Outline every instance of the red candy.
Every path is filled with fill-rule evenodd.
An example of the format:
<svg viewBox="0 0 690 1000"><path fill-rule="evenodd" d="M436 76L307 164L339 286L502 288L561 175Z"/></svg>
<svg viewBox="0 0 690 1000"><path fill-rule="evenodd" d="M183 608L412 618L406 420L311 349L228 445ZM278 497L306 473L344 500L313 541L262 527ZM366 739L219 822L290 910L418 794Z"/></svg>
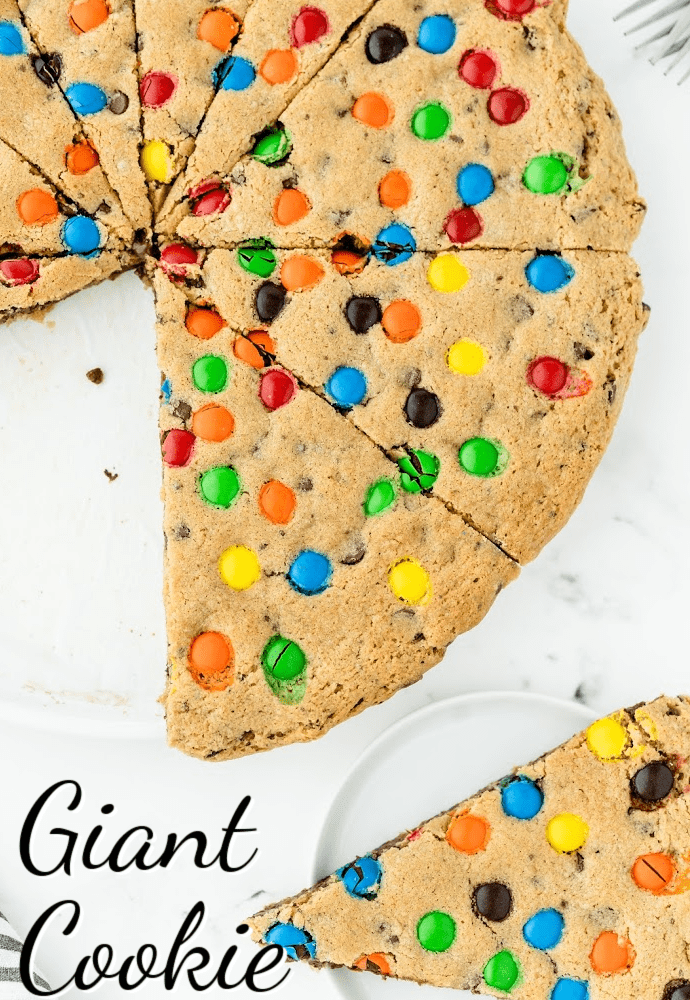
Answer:
<svg viewBox="0 0 690 1000"><path fill-rule="evenodd" d="M541 357L534 361L530 366L527 373L527 381L534 388L548 396L552 396L561 392L567 384L570 372L569 368L565 363L554 357Z"/></svg>
<svg viewBox="0 0 690 1000"><path fill-rule="evenodd" d="M140 87L141 102L145 107L154 108L160 108L170 100L177 88L177 78L172 74L161 72L150 72L141 80Z"/></svg>
<svg viewBox="0 0 690 1000"><path fill-rule="evenodd" d="M290 403L297 393L298 385L293 375L285 370L274 368L265 373L261 378L259 392L259 397L268 410L274 411Z"/></svg>
<svg viewBox="0 0 690 1000"><path fill-rule="evenodd" d="M9 259L0 262L0 272L6 281L15 286L35 283L40 274L40 266L37 260L26 258L19 259Z"/></svg>
<svg viewBox="0 0 690 1000"><path fill-rule="evenodd" d="M194 447L195 437L191 432L180 429L173 429L164 437L162 448L163 460L167 466L177 468L187 466L191 459Z"/></svg>
<svg viewBox="0 0 690 1000"><path fill-rule="evenodd" d="M454 209L449 215L444 225L444 230L453 244L465 244L477 239L483 233L483 223L479 214L472 208Z"/></svg>
<svg viewBox="0 0 690 1000"><path fill-rule="evenodd" d="M211 180L205 182L188 192L188 197L192 206L192 212L196 217L225 212L231 201L231 193L217 181Z"/></svg>
<svg viewBox="0 0 690 1000"><path fill-rule="evenodd" d="M293 20L291 32L291 42L294 47L299 48L318 41L330 32L330 24L326 13L319 8L310 6L302 8L298 15Z"/></svg>
<svg viewBox="0 0 690 1000"><path fill-rule="evenodd" d="M196 264L198 260L197 253L190 247L180 244L171 244L164 249L161 253L161 262L171 266L184 266Z"/></svg>
<svg viewBox="0 0 690 1000"><path fill-rule="evenodd" d="M507 20L520 20L534 9L536 5L536 0L486 0L486 7L497 17Z"/></svg>
<svg viewBox="0 0 690 1000"><path fill-rule="evenodd" d="M479 89L490 89L493 85L500 72L497 59L486 51L468 50L463 56L459 65L459 73L461 78L472 87Z"/></svg>
<svg viewBox="0 0 690 1000"><path fill-rule="evenodd" d="M527 112L529 108L529 101L526 95L517 89L507 87L493 91L489 98L488 109L491 118L497 125L506 126L518 122Z"/></svg>

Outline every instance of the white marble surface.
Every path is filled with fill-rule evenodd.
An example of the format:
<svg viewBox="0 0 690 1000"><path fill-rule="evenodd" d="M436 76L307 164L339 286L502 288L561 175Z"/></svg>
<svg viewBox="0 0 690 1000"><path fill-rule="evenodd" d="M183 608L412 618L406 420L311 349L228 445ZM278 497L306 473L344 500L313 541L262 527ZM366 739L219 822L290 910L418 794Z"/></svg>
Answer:
<svg viewBox="0 0 690 1000"><path fill-rule="evenodd" d="M104 738L83 735L91 726L74 719L72 733L52 733L5 721L0 728L4 799L0 832L0 907L23 933L52 902L77 898L84 911L78 934L60 939L54 930L40 951L44 972L56 984L69 977L78 959L103 940L114 944L120 959L147 940L166 950L186 911L201 898L209 914L199 939L220 959L240 918L263 900L293 892L310 881L317 834L333 795L358 754L385 726L419 706L455 693L482 690L531 690L583 700L599 712L661 693L690 689L687 630L690 603L688 523L690 484L688 445L690 342L688 332L690 93L631 55L631 46L611 19L621 0L572 0L570 27L606 81L623 118L629 151L651 210L636 255L643 268L652 315L620 426L584 501L566 529L503 595L484 624L454 644L444 662L415 687L337 729L320 742L225 765L206 766L167 750L159 725L154 739ZM157 691L162 645L157 536L146 527L157 519L155 450L155 368L150 295L130 276L53 311L54 328L17 322L0 336L0 483L3 541L0 550L2 677L20 676L38 649L57 648L60 656L81 667L101 690L108 691L113 670L134 671L143 688ZM107 801L118 807L106 820L106 844L131 825L149 824L160 842L170 830L204 829L216 842L241 796L252 794L251 819L259 834L245 837L261 853L244 873L199 872L182 857L166 871L114 874L102 870L41 878L29 875L18 861L18 833L31 803L52 782L70 778L84 786L84 805L73 815L54 808L42 833L49 857L49 826L70 826L85 837ZM330 981L298 968L278 992L283 999L336 997ZM93 626L70 597L78 583L82 591L107 593L112 615ZM7 404L18 384L29 401L18 420ZM96 364L108 372L107 382L96 390L82 376ZM92 430L102 425L112 446L105 457ZM137 572L124 572L120 551L136 552ZM55 664L41 663L46 687L56 687ZM137 993L145 997L163 996L163 985L152 982ZM46 695L45 721L57 728L54 706ZM99 996L112 999L122 991L108 983ZM104 465L120 475L111 485L103 475ZM71 541L90 539L88 554ZM119 322L135 308L139 322ZM67 360L75 372L73 393L66 368ZM127 646L114 665L111 651Z"/></svg>

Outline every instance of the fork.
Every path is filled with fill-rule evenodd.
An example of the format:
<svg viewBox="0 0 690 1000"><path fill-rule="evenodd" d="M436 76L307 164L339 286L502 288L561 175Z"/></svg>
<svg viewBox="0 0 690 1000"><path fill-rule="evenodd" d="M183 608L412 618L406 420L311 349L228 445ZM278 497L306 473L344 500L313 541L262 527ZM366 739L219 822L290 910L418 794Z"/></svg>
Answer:
<svg viewBox="0 0 690 1000"><path fill-rule="evenodd" d="M629 36L648 27L652 33L636 46L636 51L650 49L650 63L656 64L662 61L668 61L664 74L668 75L690 56L690 0L674 0L663 5L662 0L637 0L614 17L615 21L637 13L645 8L649 8L649 16L624 33ZM690 66L678 80L679 85L690 78Z"/></svg>

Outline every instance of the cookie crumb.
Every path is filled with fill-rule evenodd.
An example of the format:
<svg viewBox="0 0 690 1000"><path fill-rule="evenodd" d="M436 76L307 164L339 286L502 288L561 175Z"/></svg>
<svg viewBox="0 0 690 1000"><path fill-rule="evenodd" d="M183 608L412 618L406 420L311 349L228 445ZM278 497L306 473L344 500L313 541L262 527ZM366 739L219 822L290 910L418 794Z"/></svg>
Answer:
<svg viewBox="0 0 690 1000"><path fill-rule="evenodd" d="M114 482L118 478L119 474L110 471L104 468L104 475L108 478L109 482Z"/></svg>
<svg viewBox="0 0 690 1000"><path fill-rule="evenodd" d="M96 368L89 370L86 374L87 379L94 384L98 385L102 383L104 379L104 373L100 367L96 367Z"/></svg>

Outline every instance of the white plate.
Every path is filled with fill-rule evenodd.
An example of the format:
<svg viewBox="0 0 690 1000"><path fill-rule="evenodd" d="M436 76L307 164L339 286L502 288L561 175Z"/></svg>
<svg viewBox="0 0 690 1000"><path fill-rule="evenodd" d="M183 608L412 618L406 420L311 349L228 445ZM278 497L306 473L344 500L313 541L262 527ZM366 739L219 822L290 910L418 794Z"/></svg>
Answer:
<svg viewBox="0 0 690 1000"><path fill-rule="evenodd" d="M515 693L491 693L461 696L433 704L400 720L373 742L356 763L340 789L328 813L317 848L314 875L316 881L387 840L467 798L481 788L510 772L514 766L525 764L570 738L595 719L591 710L579 704L531 694ZM443 997L470 1000L473 994L428 987L345 970L329 972L341 994L349 1000L439 1000Z"/></svg>

